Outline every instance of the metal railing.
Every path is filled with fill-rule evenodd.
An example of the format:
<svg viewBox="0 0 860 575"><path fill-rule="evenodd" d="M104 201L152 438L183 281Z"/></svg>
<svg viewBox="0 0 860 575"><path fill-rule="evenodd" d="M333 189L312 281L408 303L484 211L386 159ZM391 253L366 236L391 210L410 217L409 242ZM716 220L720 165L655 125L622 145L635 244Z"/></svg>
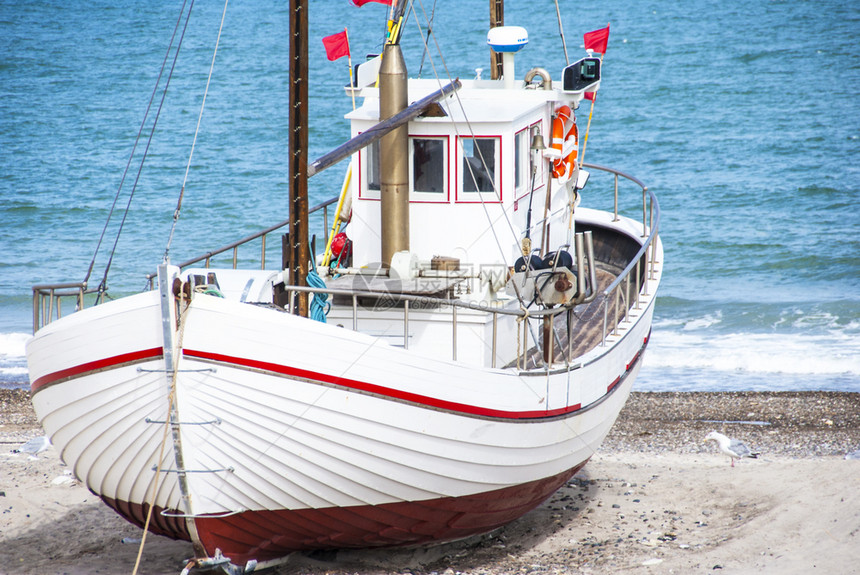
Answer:
<svg viewBox="0 0 860 575"><path fill-rule="evenodd" d="M631 311L640 309L641 297L649 295L649 282L654 279L657 264L656 239L659 227L660 211L656 196L639 179L614 169L594 164L583 163L583 167L614 174L614 220L618 221L619 189L619 178L625 179L639 186L642 191L642 220L644 243L625 268L608 287L601 292L603 311L603 329L601 345L605 346L609 337L619 335L631 321ZM33 287L34 316L34 331L61 317L61 300L75 298L75 310L84 308L84 295L95 292L87 290L86 283L40 284ZM457 310L462 308L493 313L492 366L495 367L498 315L510 315L519 317L531 328L528 318L541 318L567 312L565 307L529 310L508 310L495 308L485 303L433 298L434 305L449 306L452 311L452 359L457 360ZM358 330L357 298L384 298L403 302L404 347L408 348L409 302L419 301L426 302L428 297L402 294L367 292L298 286L285 286L291 302L297 292L322 293L352 297L353 307L353 329ZM181 269L202 262L208 268L212 257L233 250L233 270L238 267L238 248L256 240L261 239L261 269L265 269L266 236L288 225L287 220L217 249L178 264ZM328 208L339 199L334 197L311 208L309 215L322 210L324 237L329 228ZM532 338L537 346L541 345L540 340L532 332ZM151 288L154 273L146 276Z"/></svg>
<svg viewBox="0 0 860 575"><path fill-rule="evenodd" d="M232 269L238 269L238 251L240 247L259 239L261 240L261 246L260 269L266 269L266 236L289 225L290 220L286 220L241 239L201 255L177 264L178 268L183 269L204 261L204 267L208 269L212 258L232 250ZM336 203L340 199L336 196L312 207L308 211L309 216L322 210L323 224L323 233L321 237L327 240L329 217L329 207ZM152 283L157 273L146 274L148 288L152 289Z"/></svg>
<svg viewBox="0 0 860 575"><path fill-rule="evenodd" d="M95 293L95 290L88 290L86 282L72 282L68 283L42 284L33 286L33 332L43 327L55 319L59 319L62 315L62 302L72 300L75 310L84 309L84 296L90 293Z"/></svg>
<svg viewBox="0 0 860 575"><path fill-rule="evenodd" d="M33 332L62 317L62 305L64 301L72 305L75 311L85 308L85 295L96 293L95 289L89 289L86 282L69 282L65 283L43 284L32 286L33 300ZM259 239L261 243L261 269L266 269L266 236L289 225L289 219L279 223L234 242L178 264L181 269L204 261L206 269L210 267L211 258L232 250L232 269L237 269L239 261L238 254L239 247ZM339 200L336 196L309 209L309 215L322 211L323 227L323 236L325 239L329 229L329 208ZM148 289L152 289L156 273L145 275Z"/></svg>
<svg viewBox="0 0 860 575"><path fill-rule="evenodd" d="M609 286L603 290L604 314L602 345L606 345L607 336L617 336L620 330L626 329L621 324L630 322L630 311L640 309L640 297L649 295L649 282L654 279L657 264L656 253L660 214L659 203L655 195L638 179L618 170L594 164L583 163L583 167L600 170L614 175L614 208L613 221L618 221L618 187L619 177L625 178L639 186L642 192L642 237L646 238L641 247L625 268ZM635 269L635 299L631 306L630 283ZM612 324L609 323L609 299L614 301L614 318ZM624 303L623 316L619 310L622 299ZM643 267L647 274L643 277Z"/></svg>

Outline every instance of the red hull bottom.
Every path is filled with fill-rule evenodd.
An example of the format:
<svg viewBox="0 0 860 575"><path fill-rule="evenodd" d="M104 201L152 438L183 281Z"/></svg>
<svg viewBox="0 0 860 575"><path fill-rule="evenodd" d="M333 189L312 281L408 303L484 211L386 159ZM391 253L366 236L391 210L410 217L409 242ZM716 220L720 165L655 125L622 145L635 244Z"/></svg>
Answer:
<svg viewBox="0 0 860 575"><path fill-rule="evenodd" d="M198 517L195 522L202 544L211 557L217 548L236 565L243 565L250 560L266 561L280 558L296 551L327 549L386 547L413 545L451 541L490 531L513 521L542 503L584 466L585 462L552 477L516 486L474 495L421 501L337 508L260 511L250 511L226 517ZM190 540L184 519L165 517L155 508L149 531L176 539ZM106 503L129 521L142 527L145 521L147 506L118 501L103 497Z"/></svg>

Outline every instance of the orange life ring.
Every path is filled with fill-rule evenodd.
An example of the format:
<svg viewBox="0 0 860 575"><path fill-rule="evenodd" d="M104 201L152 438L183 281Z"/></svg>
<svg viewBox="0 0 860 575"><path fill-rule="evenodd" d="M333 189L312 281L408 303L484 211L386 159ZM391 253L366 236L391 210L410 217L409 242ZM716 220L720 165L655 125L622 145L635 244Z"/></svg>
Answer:
<svg viewBox="0 0 860 575"><path fill-rule="evenodd" d="M552 137L552 148L556 150L557 158L552 161L552 177L566 182L572 177L576 164L578 153L578 131L576 122L569 106L563 105L557 111L557 115L553 122Z"/></svg>

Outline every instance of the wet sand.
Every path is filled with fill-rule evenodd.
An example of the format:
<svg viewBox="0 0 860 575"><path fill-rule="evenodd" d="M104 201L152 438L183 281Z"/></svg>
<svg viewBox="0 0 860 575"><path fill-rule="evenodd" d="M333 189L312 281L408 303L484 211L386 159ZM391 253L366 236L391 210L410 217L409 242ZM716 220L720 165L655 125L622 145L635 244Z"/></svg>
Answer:
<svg viewBox="0 0 860 575"><path fill-rule="evenodd" d="M845 460L845 454L860 449L860 393L801 392L742 392L738 393L633 393L607 440L584 469L538 509L498 531L464 541L416 549L351 551L297 555L274 574L385 574L632 573L860 573L860 460ZM127 574L133 571L142 531L117 516L75 480L52 447L35 458L9 451L32 437L42 435L25 390L0 390L0 574ZM192 554L190 544L149 535L144 546L139 573L178 574ZM761 453L759 459L744 459L734 467L704 437L712 429L742 440Z"/></svg>

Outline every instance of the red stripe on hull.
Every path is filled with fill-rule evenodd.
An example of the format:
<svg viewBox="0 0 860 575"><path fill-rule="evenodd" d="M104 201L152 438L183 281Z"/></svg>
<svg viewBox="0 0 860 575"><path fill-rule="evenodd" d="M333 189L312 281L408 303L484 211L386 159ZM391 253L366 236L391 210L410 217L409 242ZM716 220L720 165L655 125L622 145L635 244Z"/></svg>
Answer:
<svg viewBox="0 0 860 575"><path fill-rule="evenodd" d="M618 376L620 377L617 378L611 383L607 386L607 393L611 391L622 381L622 377ZM628 369L629 371L629 366Z"/></svg>
<svg viewBox="0 0 860 575"><path fill-rule="evenodd" d="M279 364L197 350L184 349L182 355L230 365L240 368L250 368L302 379L370 393L377 395L453 412L488 417L511 419L534 419L559 416L575 412L581 409L581 403L551 410L509 411L488 408L444 400L429 396L407 392L370 383Z"/></svg>
<svg viewBox="0 0 860 575"><path fill-rule="evenodd" d="M163 354L163 349L159 347L122 354L82 364L42 376L31 383L31 389L33 393L46 386L60 381L82 375L86 373L108 368L115 368L125 364L161 357Z"/></svg>

